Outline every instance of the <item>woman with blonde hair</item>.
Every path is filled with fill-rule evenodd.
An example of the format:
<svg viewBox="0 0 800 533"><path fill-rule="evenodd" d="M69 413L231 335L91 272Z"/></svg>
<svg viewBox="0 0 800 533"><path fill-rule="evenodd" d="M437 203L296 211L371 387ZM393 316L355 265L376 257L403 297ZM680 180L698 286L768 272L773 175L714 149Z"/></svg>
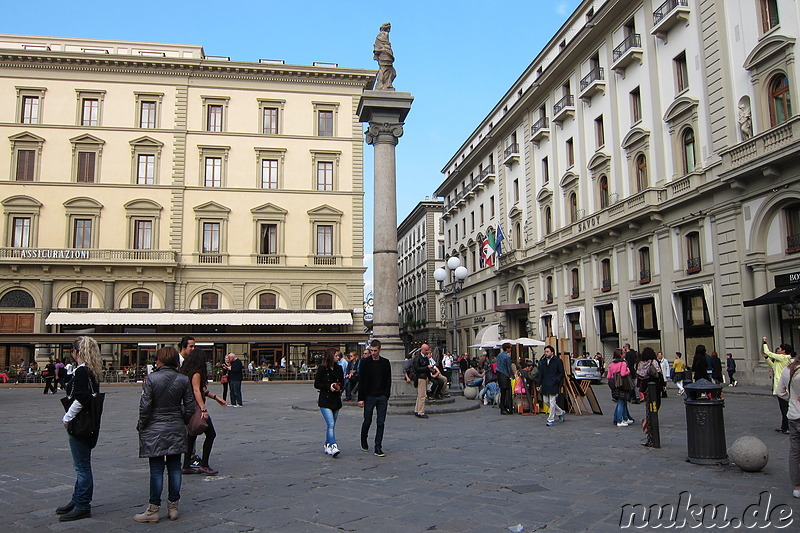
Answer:
<svg viewBox="0 0 800 533"><path fill-rule="evenodd" d="M77 364L73 377L66 386L66 395L73 400L62 419L65 427L80 413L83 408L87 408L92 397L99 389L99 380L102 372L99 348L95 340L87 336L77 337L72 346L72 356ZM69 441L73 465L76 475L76 482L70 502L56 509L60 521L71 521L91 517L91 504L93 493L93 480L91 462L91 452L97 442L97 430L92 436L80 438L70 434Z"/></svg>
<svg viewBox="0 0 800 533"><path fill-rule="evenodd" d="M148 375L142 387L137 428L139 432L139 457L149 458L150 482L150 492L149 505L145 511L134 516L136 522L158 523L165 465L168 473L168 518L175 521L178 517L178 504L182 479L181 454L185 452L188 444L186 424L196 409L192 387L188 377L177 372L179 354L172 346L159 349L156 355L155 370Z"/></svg>

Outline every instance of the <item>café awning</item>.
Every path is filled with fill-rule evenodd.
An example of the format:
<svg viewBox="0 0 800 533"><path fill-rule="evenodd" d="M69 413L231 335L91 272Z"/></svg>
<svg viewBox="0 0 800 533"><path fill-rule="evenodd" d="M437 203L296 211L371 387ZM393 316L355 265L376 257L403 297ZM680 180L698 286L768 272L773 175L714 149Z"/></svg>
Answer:
<svg viewBox="0 0 800 533"><path fill-rule="evenodd" d="M763 295L757 298L743 302L743 306L753 306L774 304L791 303L800 299L800 284L795 284L775 288Z"/></svg>
<svg viewBox="0 0 800 533"><path fill-rule="evenodd" d="M109 325L132 326L213 325L230 325L234 326L259 325L290 326L315 325L353 325L353 319L351 311L324 311L257 313L237 312L226 313L156 312L152 311L145 312L70 312L56 311L49 314L46 320L46 325L87 325L104 326Z"/></svg>

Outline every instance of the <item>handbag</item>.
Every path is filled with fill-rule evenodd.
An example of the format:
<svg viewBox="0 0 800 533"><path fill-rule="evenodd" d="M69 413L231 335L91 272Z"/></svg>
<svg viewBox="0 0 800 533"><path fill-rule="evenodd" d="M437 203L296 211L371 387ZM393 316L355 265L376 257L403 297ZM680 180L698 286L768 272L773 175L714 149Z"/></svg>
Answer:
<svg viewBox="0 0 800 533"><path fill-rule="evenodd" d="M515 378L514 392L515 394L519 394L521 395L526 393L524 384L523 379L519 378L517 378L516 380Z"/></svg>
<svg viewBox="0 0 800 533"><path fill-rule="evenodd" d="M620 371L616 371L613 376L614 384L614 388L624 391L629 391L633 390L634 386L632 379L630 374L622 375Z"/></svg>
<svg viewBox="0 0 800 533"><path fill-rule="evenodd" d="M197 436L203 434L208 428L208 424L207 420L203 418L200 405L196 401L195 410L187 425L188 434L192 436Z"/></svg>
<svg viewBox="0 0 800 533"><path fill-rule="evenodd" d="M67 424L67 433L85 443L92 449L96 446L99 434L104 402L105 393L101 393L93 389L93 380L90 374L89 379L90 396L87 404L83 404L81 411ZM62 404L65 408L65 412L68 411L74 400L72 396L68 396L61 399Z"/></svg>

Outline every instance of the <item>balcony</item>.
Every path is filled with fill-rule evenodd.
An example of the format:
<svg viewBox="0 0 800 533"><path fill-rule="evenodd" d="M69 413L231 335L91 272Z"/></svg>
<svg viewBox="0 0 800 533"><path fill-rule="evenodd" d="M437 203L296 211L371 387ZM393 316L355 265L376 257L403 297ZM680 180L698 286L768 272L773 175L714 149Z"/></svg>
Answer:
<svg viewBox="0 0 800 533"><path fill-rule="evenodd" d="M574 95L569 94L565 96L554 105L553 112L553 122L560 123L570 117L574 117L575 113L575 102Z"/></svg>
<svg viewBox="0 0 800 533"><path fill-rule="evenodd" d="M280 255L274 254L256 254L256 264L263 265L279 265L282 263Z"/></svg>
<svg viewBox="0 0 800 533"><path fill-rule="evenodd" d="M519 143L513 143L507 147L504 152L504 159L503 163L507 166L511 166L515 163L519 162Z"/></svg>
<svg viewBox="0 0 800 533"><path fill-rule="evenodd" d="M553 294L551 293L547 293L546 296L546 303L549 304L553 303Z"/></svg>
<svg viewBox="0 0 800 533"><path fill-rule="evenodd" d="M550 129L549 122L547 117L542 117L534 123L534 124L531 128L531 141L538 145L539 141L550 137Z"/></svg>
<svg viewBox="0 0 800 533"><path fill-rule="evenodd" d="M641 34L631 34L619 45L613 51L612 71L613 70L624 77L626 68L634 62L641 64L643 55L643 49L641 43Z"/></svg>
<svg viewBox="0 0 800 533"><path fill-rule="evenodd" d="M583 100L589 102L595 94L604 92L606 84L604 76L604 69L601 67L596 67L587 74L580 82L580 92L579 97Z"/></svg>
<svg viewBox="0 0 800 533"><path fill-rule="evenodd" d="M688 24L689 20L690 9L688 5L688 0L667 0L653 12L653 18L654 24L651 33L666 43L669 31L680 23Z"/></svg>
<svg viewBox="0 0 800 533"><path fill-rule="evenodd" d="M197 262L201 264L224 264L224 254L218 253L201 253L197 255Z"/></svg>
<svg viewBox="0 0 800 533"><path fill-rule="evenodd" d="M494 165L489 165L480 172L479 179L485 183L494 181L496 176L495 169Z"/></svg>
<svg viewBox="0 0 800 533"><path fill-rule="evenodd" d="M787 246L786 253L795 253L800 251L800 234L796 234L787 236Z"/></svg>
<svg viewBox="0 0 800 533"><path fill-rule="evenodd" d="M573 299L577 299L579 296L579 290L577 287L573 287L571 293L571 298Z"/></svg>
<svg viewBox="0 0 800 533"><path fill-rule="evenodd" d="M177 255L175 251L161 250L117 249L60 249L38 248L9 248L0 248L0 260L12 260L17 264L28 261L34 262L38 259L43 260L51 264L63 261L67 263L73 261L81 261L111 263L120 262L132 262L177 263Z"/></svg>
<svg viewBox="0 0 800 533"><path fill-rule="evenodd" d="M317 255L313 257L313 264L316 266L336 266L338 261L336 256L330 255Z"/></svg>
<svg viewBox="0 0 800 533"><path fill-rule="evenodd" d="M603 292L607 292L611 291L611 281L608 279L604 279L602 280L602 284L601 291Z"/></svg>
<svg viewBox="0 0 800 533"><path fill-rule="evenodd" d="M648 268L647 270L642 270L640 271L639 282L641 284L646 284L651 282L651 272Z"/></svg>
<svg viewBox="0 0 800 533"><path fill-rule="evenodd" d="M687 267L686 274L693 274L701 271L701 257L695 257L687 259Z"/></svg>
<svg viewBox="0 0 800 533"><path fill-rule="evenodd" d="M728 181L732 184L749 173L764 175L765 169L765 159L769 160L770 166L794 159L800 146L800 114L779 125L773 127L721 152L723 166L719 178L724 182Z"/></svg>

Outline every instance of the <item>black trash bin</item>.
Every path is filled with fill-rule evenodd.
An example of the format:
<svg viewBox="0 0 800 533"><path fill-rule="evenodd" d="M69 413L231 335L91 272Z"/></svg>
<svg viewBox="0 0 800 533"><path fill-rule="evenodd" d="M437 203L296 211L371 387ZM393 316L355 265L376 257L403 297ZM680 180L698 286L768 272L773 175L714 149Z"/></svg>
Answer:
<svg viewBox="0 0 800 533"><path fill-rule="evenodd" d="M685 402L687 427L688 461L695 464L709 465L728 464L723 411L724 407L724 401L721 397L722 385L715 384L705 379L701 379L685 387L686 395Z"/></svg>

